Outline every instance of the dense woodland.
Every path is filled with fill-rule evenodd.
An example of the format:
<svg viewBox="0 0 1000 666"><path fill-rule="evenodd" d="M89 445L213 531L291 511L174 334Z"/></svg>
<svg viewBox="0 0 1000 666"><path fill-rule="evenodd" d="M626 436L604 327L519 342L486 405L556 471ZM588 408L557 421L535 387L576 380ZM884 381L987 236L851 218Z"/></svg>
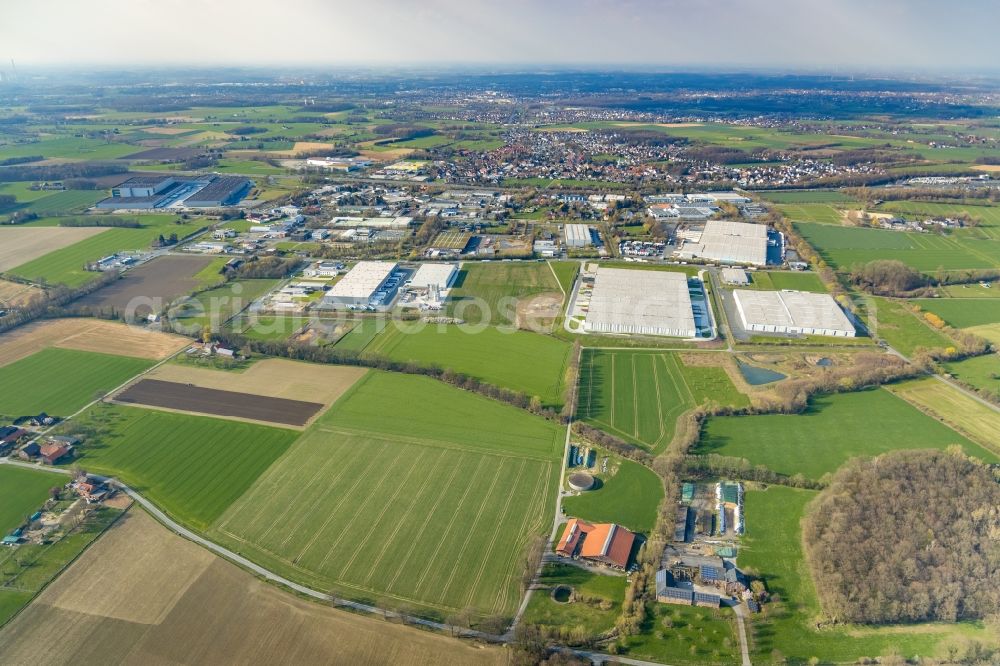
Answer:
<svg viewBox="0 0 1000 666"><path fill-rule="evenodd" d="M1000 612L1000 485L990 469L954 451L920 451L898 451L872 459L855 459L839 471L811 507L803 523L806 554L825 613L834 622L889 623L981 619Z"/></svg>

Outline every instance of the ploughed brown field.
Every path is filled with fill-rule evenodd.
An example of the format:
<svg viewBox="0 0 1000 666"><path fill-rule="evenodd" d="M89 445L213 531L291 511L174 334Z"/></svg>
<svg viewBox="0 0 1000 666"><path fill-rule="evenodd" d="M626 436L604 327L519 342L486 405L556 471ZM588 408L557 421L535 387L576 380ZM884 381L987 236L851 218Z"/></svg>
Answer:
<svg viewBox="0 0 1000 666"><path fill-rule="evenodd" d="M153 310L161 311L172 301L192 291L201 285L194 275L206 267L213 261L212 257L171 255L158 257L125 273L123 278L84 297L77 301L78 305L102 308L112 307L121 310L128 308L133 299L137 299L135 305L142 303L134 311L141 316L148 314ZM153 305L148 304L151 299Z"/></svg>
<svg viewBox="0 0 1000 666"><path fill-rule="evenodd" d="M265 664L269 663L428 666L436 664L500 665L508 663L508 653L502 648L479 646L379 619L349 613L304 600L257 580L254 576L169 532L145 513L133 507L14 620L0 630L0 663L35 666L41 664Z"/></svg>
<svg viewBox="0 0 1000 666"><path fill-rule="evenodd" d="M324 405L319 403L264 396L202 387L147 378L138 381L114 397L118 403L142 405L189 412L246 419L297 426L304 426Z"/></svg>

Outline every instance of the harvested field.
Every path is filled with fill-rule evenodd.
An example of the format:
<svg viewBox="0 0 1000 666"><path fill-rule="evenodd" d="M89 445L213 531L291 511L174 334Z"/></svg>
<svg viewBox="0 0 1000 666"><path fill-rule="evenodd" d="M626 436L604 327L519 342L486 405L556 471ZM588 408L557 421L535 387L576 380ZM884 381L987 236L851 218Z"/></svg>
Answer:
<svg viewBox="0 0 1000 666"><path fill-rule="evenodd" d="M266 151L270 154L286 157L295 157L305 153L310 153L318 151L328 151L334 148L334 144L323 142L312 142L296 141L292 150L280 150Z"/></svg>
<svg viewBox="0 0 1000 666"><path fill-rule="evenodd" d="M174 410L210 415L232 417L257 421L298 426L303 426L325 406L320 403L284 399L201 387L152 379L142 379L114 397L117 402L134 405L158 407Z"/></svg>
<svg viewBox="0 0 1000 666"><path fill-rule="evenodd" d="M10 227L0 229L0 272L7 271L54 251L58 250L107 231L107 228L91 227Z"/></svg>
<svg viewBox="0 0 1000 666"><path fill-rule="evenodd" d="M36 287L0 279L0 306L7 307L14 307L23 305L35 296L43 294L43 290Z"/></svg>
<svg viewBox="0 0 1000 666"><path fill-rule="evenodd" d="M405 666L431 664L507 664L507 655L501 648L484 648L412 628L336 610L296 598L211 555L199 547L166 531L145 513L136 510L123 517L105 536L87 551L22 614L0 632L0 652L8 664L68 663L94 659L107 664L237 664L254 663L401 664Z"/></svg>
<svg viewBox="0 0 1000 666"><path fill-rule="evenodd" d="M11 363L48 347L88 351L155 360L162 360L190 343L189 339L175 335L162 333L107 320L75 318L50 320L35 322L6 333L0 340L0 366Z"/></svg>
<svg viewBox="0 0 1000 666"><path fill-rule="evenodd" d="M125 273L123 278L86 296L78 301L78 305L100 308L131 309L141 316L154 310L158 313L164 311L171 302L199 287L202 283L194 276L200 271L208 267L215 259L207 256L170 255L158 257Z"/></svg>
<svg viewBox="0 0 1000 666"><path fill-rule="evenodd" d="M282 359L264 359L254 363L246 370L238 373L201 368L178 364L164 364L150 373L149 378L226 391L238 391L277 398L318 402L325 406L331 405L360 378L368 371L364 368L313 364Z"/></svg>

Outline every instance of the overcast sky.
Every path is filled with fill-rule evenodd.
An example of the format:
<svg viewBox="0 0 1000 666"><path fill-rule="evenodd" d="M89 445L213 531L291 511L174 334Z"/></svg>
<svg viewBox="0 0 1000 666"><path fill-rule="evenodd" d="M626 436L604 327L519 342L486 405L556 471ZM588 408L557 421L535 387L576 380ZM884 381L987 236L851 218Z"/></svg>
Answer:
<svg viewBox="0 0 1000 666"><path fill-rule="evenodd" d="M889 70L898 69L1000 69L1000 0L664 0L179 0L0 0L0 63L15 58L20 66L100 64L231 65L476 64L634 65L693 69L699 66Z"/></svg>

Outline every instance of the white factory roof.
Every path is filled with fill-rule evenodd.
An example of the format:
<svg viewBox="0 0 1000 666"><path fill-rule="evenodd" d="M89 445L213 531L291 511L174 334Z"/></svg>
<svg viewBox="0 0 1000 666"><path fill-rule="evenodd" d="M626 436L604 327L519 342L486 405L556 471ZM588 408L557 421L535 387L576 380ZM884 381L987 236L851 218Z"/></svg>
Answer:
<svg viewBox="0 0 1000 666"><path fill-rule="evenodd" d="M567 244L591 244L591 238L589 226L585 224L566 224L564 227L564 233Z"/></svg>
<svg viewBox="0 0 1000 666"><path fill-rule="evenodd" d="M724 283L728 284L743 285L749 284L749 280L747 272L745 270L738 268L723 268L721 271L721 277Z"/></svg>
<svg viewBox="0 0 1000 666"><path fill-rule="evenodd" d="M682 273L665 271L622 269L599 267L585 323L585 330L597 332L624 333L686 337L694 337L697 332L690 298L687 276Z"/></svg>
<svg viewBox="0 0 1000 666"><path fill-rule="evenodd" d="M346 275L327 292L326 298L353 298L362 299L369 298L397 267L396 262L386 261L361 261L356 264Z"/></svg>
<svg viewBox="0 0 1000 666"><path fill-rule="evenodd" d="M413 221L412 217L399 216L401 217L378 217L372 218L350 217L335 217L327 224L337 227L347 228L354 227L387 228L407 228Z"/></svg>
<svg viewBox="0 0 1000 666"><path fill-rule="evenodd" d="M456 264L436 263L423 263L418 269L409 282L410 287L421 289L426 289L435 284L442 289L448 288L454 276L457 272L458 268Z"/></svg>
<svg viewBox="0 0 1000 666"><path fill-rule="evenodd" d="M796 332L803 331L831 335L839 334L853 336L855 332L854 327L831 295L824 294L785 290L785 291L742 290L738 289L733 292L737 307L745 327L751 330L771 330L781 332L789 331Z"/></svg>
<svg viewBox="0 0 1000 666"><path fill-rule="evenodd" d="M762 225L731 221L709 220L698 242L693 244L685 244L681 252L686 255L730 263L741 263L759 265L765 265L768 245L766 225Z"/></svg>

